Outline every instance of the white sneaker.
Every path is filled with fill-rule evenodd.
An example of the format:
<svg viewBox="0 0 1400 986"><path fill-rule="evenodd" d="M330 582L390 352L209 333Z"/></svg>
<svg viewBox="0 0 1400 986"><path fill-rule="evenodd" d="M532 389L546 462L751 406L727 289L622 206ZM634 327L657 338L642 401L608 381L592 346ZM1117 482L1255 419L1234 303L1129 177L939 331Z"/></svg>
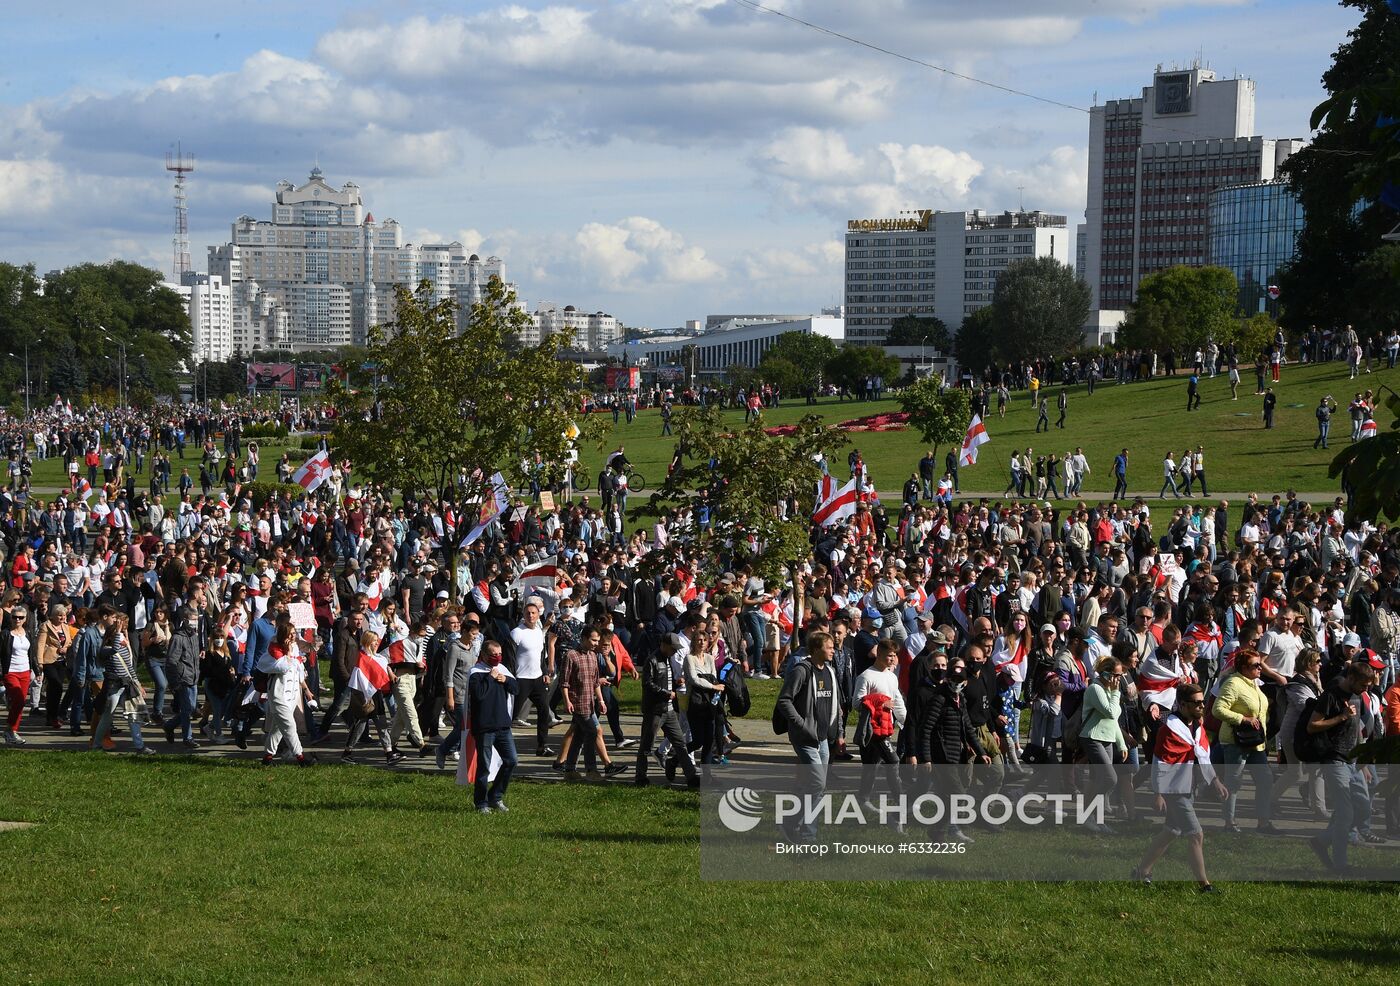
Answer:
<svg viewBox="0 0 1400 986"><path fill-rule="evenodd" d="M450 759L455 763L460 762L460 752L454 751L451 755Z"/></svg>

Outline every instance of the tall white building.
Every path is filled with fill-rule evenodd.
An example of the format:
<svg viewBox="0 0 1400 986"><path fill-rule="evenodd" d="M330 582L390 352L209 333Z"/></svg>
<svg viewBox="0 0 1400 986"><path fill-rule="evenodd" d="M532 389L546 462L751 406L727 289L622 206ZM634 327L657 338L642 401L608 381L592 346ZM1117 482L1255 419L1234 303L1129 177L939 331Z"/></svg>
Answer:
<svg viewBox="0 0 1400 986"><path fill-rule="evenodd" d="M209 275L220 277L232 293L231 346L238 353L272 349L303 351L364 343L371 326L393 319L395 285L413 288L424 278L432 284L434 301L452 298L462 306L458 318L466 317L492 275L506 280L502 260L468 255L461 243L415 245L405 243L400 225L392 219L379 223L364 208L358 186L351 181L336 189L316 167L301 187L285 180L277 184L270 222L243 215L233 223L230 243L209 247Z"/></svg>
<svg viewBox="0 0 1400 986"><path fill-rule="evenodd" d="M990 304L997 276L1013 260L1046 255L1070 264L1069 238L1066 217L1035 212L1005 212L995 216L979 210L968 212L937 212L925 210L899 218L850 220L846 234L845 333L847 342L860 345L883 344L892 320L908 315L935 315L955 333L966 315Z"/></svg>
<svg viewBox="0 0 1400 986"><path fill-rule="evenodd" d="M233 352L232 291L221 275L187 271L182 276L182 287L187 291L192 333L192 347L195 362L228 360Z"/></svg>
<svg viewBox="0 0 1400 986"><path fill-rule="evenodd" d="M532 328L521 341L525 346L537 345L550 335L568 329L573 331L573 348L584 352L599 352L623 338L623 328L615 317L600 311L592 313L579 311L576 307L571 305L560 308L551 302L544 302L531 314Z"/></svg>
<svg viewBox="0 0 1400 986"><path fill-rule="evenodd" d="M1209 200L1214 189L1271 180L1285 159L1304 145L1299 139L1270 140L1254 135L1255 83L1248 79L1217 79L1212 71L1195 64L1187 69L1156 70L1152 85L1143 88L1141 97L1112 100L1091 110L1083 278L1090 285L1093 309L1118 310L1130 306L1143 276L1170 266L1206 264Z"/></svg>

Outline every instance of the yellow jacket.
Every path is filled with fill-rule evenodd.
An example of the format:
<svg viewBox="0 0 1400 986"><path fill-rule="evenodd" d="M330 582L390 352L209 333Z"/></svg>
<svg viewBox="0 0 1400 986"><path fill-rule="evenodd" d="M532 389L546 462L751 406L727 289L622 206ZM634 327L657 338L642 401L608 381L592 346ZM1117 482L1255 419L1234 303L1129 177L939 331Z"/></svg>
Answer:
<svg viewBox="0 0 1400 986"><path fill-rule="evenodd" d="M1256 682L1240 674L1230 674L1224 679L1213 707L1213 713L1220 722L1219 741L1225 743L1234 743L1234 728L1243 718L1257 718L1262 724L1267 721L1268 700ZM1264 750L1262 743L1250 749Z"/></svg>

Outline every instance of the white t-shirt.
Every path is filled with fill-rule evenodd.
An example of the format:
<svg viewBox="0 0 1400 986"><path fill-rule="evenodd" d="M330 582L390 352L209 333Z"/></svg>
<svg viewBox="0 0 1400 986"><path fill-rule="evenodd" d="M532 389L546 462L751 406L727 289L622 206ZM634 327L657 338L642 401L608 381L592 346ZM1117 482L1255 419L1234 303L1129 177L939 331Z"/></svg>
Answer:
<svg viewBox="0 0 1400 986"><path fill-rule="evenodd" d="M30 642L26 634L21 633L13 637L12 651L8 667L4 670L8 674L18 674L27 673L31 670L29 659Z"/></svg>
<svg viewBox="0 0 1400 986"><path fill-rule="evenodd" d="M516 649L516 663L515 674L518 679L528 679L539 678L543 674L542 659L545 641L545 632L539 625L532 629L520 624L509 633ZM557 659L562 660L564 655L556 655Z"/></svg>
<svg viewBox="0 0 1400 986"><path fill-rule="evenodd" d="M1258 649L1265 659L1267 666L1286 678L1291 678L1295 672L1295 661L1303 646L1302 638L1292 633L1285 633L1271 630L1260 638Z"/></svg>

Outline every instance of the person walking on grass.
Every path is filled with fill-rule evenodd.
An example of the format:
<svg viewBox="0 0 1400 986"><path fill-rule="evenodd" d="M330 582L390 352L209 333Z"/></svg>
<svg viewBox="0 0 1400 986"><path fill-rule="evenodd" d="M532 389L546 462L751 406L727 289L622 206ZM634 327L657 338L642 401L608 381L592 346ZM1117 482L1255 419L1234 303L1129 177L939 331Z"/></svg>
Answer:
<svg viewBox="0 0 1400 986"><path fill-rule="evenodd" d="M1180 498L1181 494L1176 484L1176 475L1177 467L1170 450L1165 455L1163 461L1163 468L1164 482L1159 493L1159 498L1166 498L1166 490L1170 489L1175 498Z"/></svg>
<svg viewBox="0 0 1400 986"><path fill-rule="evenodd" d="M1270 386L1264 393L1263 408L1263 412L1264 426L1266 430L1273 428L1274 422L1274 415L1277 402L1277 394L1276 396Z"/></svg>
<svg viewBox="0 0 1400 986"><path fill-rule="evenodd" d="M1199 377L1198 373L1194 372L1188 377L1187 396L1187 408L1188 412L1199 408L1201 401L1199 390Z"/></svg>
<svg viewBox="0 0 1400 986"><path fill-rule="evenodd" d="M1126 499L1128 490L1127 478L1128 460L1129 453L1127 448L1123 448L1119 454L1114 460L1113 468L1115 479L1115 485L1112 500Z"/></svg>
<svg viewBox="0 0 1400 986"><path fill-rule="evenodd" d="M1335 412L1337 405L1330 395L1325 395L1315 410L1315 415L1318 425L1318 435L1314 442L1314 449L1320 448L1324 449L1328 448L1331 415Z"/></svg>
<svg viewBox="0 0 1400 986"><path fill-rule="evenodd" d="M504 666L501 645L495 641L488 641L482 646L480 659L468 674L468 722L478 758L474 786L474 803L477 811L484 814L509 812L504 800L511 776L519 760L511 730L514 703L518 688L515 676Z"/></svg>
<svg viewBox="0 0 1400 986"><path fill-rule="evenodd" d="M1151 766L1151 781L1158 811L1165 814L1164 829L1153 841L1131 875L1135 881L1151 885L1153 867L1178 837L1187 838L1191 869L1201 892L1212 892L1213 888L1206 871L1203 849L1203 830L1195 812L1193 794L1194 773L1197 768L1218 797L1225 798L1228 792L1211 765L1209 741L1204 728L1205 693L1199 684L1177 685L1177 711L1169 715L1156 734Z"/></svg>
<svg viewBox="0 0 1400 986"><path fill-rule="evenodd" d="M1042 424L1044 431L1048 432L1050 427L1048 416L1048 399L1042 397L1038 404L1038 416L1035 430L1038 434L1042 429Z"/></svg>
<svg viewBox="0 0 1400 986"><path fill-rule="evenodd" d="M1056 423L1056 427L1063 429L1065 425L1068 401L1067 396L1067 389L1062 387L1057 398L1057 404L1059 415ZM1092 393L1092 384L1090 392Z"/></svg>

